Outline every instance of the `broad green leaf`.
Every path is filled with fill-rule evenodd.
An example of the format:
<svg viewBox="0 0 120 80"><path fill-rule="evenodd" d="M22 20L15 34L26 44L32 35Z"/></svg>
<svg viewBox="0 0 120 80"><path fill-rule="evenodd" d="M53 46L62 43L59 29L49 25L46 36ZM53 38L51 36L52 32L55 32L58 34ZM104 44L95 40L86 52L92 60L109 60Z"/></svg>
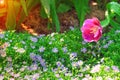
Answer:
<svg viewBox="0 0 120 80"><path fill-rule="evenodd" d="M62 3L58 6L57 11L58 13L62 13L66 12L71 9L71 7L63 3Z"/></svg>
<svg viewBox="0 0 120 80"><path fill-rule="evenodd" d="M116 14L115 13L120 16L120 4L119 4L116 2L109 2L111 3L107 4L107 8L112 14Z"/></svg>
<svg viewBox="0 0 120 80"><path fill-rule="evenodd" d="M15 13L13 2L13 0L8 0L9 5L8 6L8 11L7 15L6 24L7 29L15 29L16 23L16 17L14 11Z"/></svg>
<svg viewBox="0 0 120 80"><path fill-rule="evenodd" d="M24 0L20 0L20 2L24 11L27 17L28 13L26 3L26 1Z"/></svg>

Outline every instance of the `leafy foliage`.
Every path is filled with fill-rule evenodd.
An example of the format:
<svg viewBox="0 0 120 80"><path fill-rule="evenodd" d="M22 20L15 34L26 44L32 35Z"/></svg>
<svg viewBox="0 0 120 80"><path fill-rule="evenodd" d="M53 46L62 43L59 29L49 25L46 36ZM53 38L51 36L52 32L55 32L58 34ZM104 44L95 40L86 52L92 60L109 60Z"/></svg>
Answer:
<svg viewBox="0 0 120 80"><path fill-rule="evenodd" d="M119 17L120 19L120 4L116 2L111 2L107 4L106 18L105 20L101 21L102 26L105 27L109 25L109 24L114 27L114 26L117 27L115 26L120 25L119 21L120 21Z"/></svg>
<svg viewBox="0 0 120 80"><path fill-rule="evenodd" d="M74 6L76 10L78 17L78 18L80 22L80 26L82 26L82 24L85 18L86 13L87 13L89 5L88 7L88 4L89 0L73 0Z"/></svg>
<svg viewBox="0 0 120 80"><path fill-rule="evenodd" d="M40 4L42 16L44 16L44 17L49 19L49 23L56 27L56 31L59 32L60 30L60 25L58 17L58 13L62 13L66 12L70 10L74 7L76 10L78 17L78 18L80 21L80 25L82 25L82 23L85 17L86 13L88 9L88 1L90 0L76 0L78 1L70 0L65 1L63 0L34 0L36 1L32 0L19 0L21 1L15 0L10 0L6 1L6 4L8 7L2 9L2 11L0 11L1 13L1 17L4 13L5 15L5 11L7 12L6 23L7 29L15 29L17 25L17 28L19 24L20 26L20 24L28 14L31 9L38 4ZM11 4L8 4L9 3Z"/></svg>

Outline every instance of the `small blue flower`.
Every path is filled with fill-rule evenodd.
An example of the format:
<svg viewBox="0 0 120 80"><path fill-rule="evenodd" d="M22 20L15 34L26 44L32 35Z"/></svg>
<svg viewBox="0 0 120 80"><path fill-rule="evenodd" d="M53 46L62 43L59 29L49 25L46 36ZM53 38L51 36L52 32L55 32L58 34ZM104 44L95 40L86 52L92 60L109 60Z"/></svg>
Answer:
<svg viewBox="0 0 120 80"><path fill-rule="evenodd" d="M82 47L81 52L86 53L87 51L87 49L86 48L83 48Z"/></svg>
<svg viewBox="0 0 120 80"><path fill-rule="evenodd" d="M58 49L57 48L53 48L52 51L54 53L58 53Z"/></svg>
<svg viewBox="0 0 120 80"><path fill-rule="evenodd" d="M4 38L4 34L1 34L0 32L0 38Z"/></svg>
<svg viewBox="0 0 120 80"><path fill-rule="evenodd" d="M39 40L35 37L30 37L30 40L34 42L37 42Z"/></svg>
<svg viewBox="0 0 120 80"><path fill-rule="evenodd" d="M39 49L39 52L44 52L45 48L46 47L41 46Z"/></svg>
<svg viewBox="0 0 120 80"><path fill-rule="evenodd" d="M62 49L64 53L68 52L68 51L67 47L63 47Z"/></svg>

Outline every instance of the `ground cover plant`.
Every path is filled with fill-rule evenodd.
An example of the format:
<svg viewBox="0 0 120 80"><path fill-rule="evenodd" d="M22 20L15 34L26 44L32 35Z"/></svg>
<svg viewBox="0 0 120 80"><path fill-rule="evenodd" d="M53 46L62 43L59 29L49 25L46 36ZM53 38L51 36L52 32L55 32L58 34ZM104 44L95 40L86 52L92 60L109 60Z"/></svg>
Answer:
<svg viewBox="0 0 120 80"><path fill-rule="evenodd" d="M62 33L64 34L53 33L46 36L45 35L33 36L29 34L25 33L16 33L13 31L8 31L0 34L0 43L2 46L0 52L1 56L0 61L0 79L11 80L15 79L20 80L24 79L31 80L29 79L36 80L34 79L45 80L95 80L119 80L120 78L120 69L119 71L120 66L119 61L120 61L119 46L120 28L116 27L111 30L111 32L104 34L100 40L96 43L88 43L84 42L81 36L81 33L79 29L73 29L68 32Z"/></svg>

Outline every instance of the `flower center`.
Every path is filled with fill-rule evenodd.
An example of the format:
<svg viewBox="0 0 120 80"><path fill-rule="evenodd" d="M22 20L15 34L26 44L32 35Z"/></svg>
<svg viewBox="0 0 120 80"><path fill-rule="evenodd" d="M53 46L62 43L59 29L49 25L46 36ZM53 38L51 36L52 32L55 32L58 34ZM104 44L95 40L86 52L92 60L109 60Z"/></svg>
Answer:
<svg viewBox="0 0 120 80"><path fill-rule="evenodd" d="M89 33L94 33L94 34L98 31L99 27L96 26L90 29L92 31Z"/></svg>

